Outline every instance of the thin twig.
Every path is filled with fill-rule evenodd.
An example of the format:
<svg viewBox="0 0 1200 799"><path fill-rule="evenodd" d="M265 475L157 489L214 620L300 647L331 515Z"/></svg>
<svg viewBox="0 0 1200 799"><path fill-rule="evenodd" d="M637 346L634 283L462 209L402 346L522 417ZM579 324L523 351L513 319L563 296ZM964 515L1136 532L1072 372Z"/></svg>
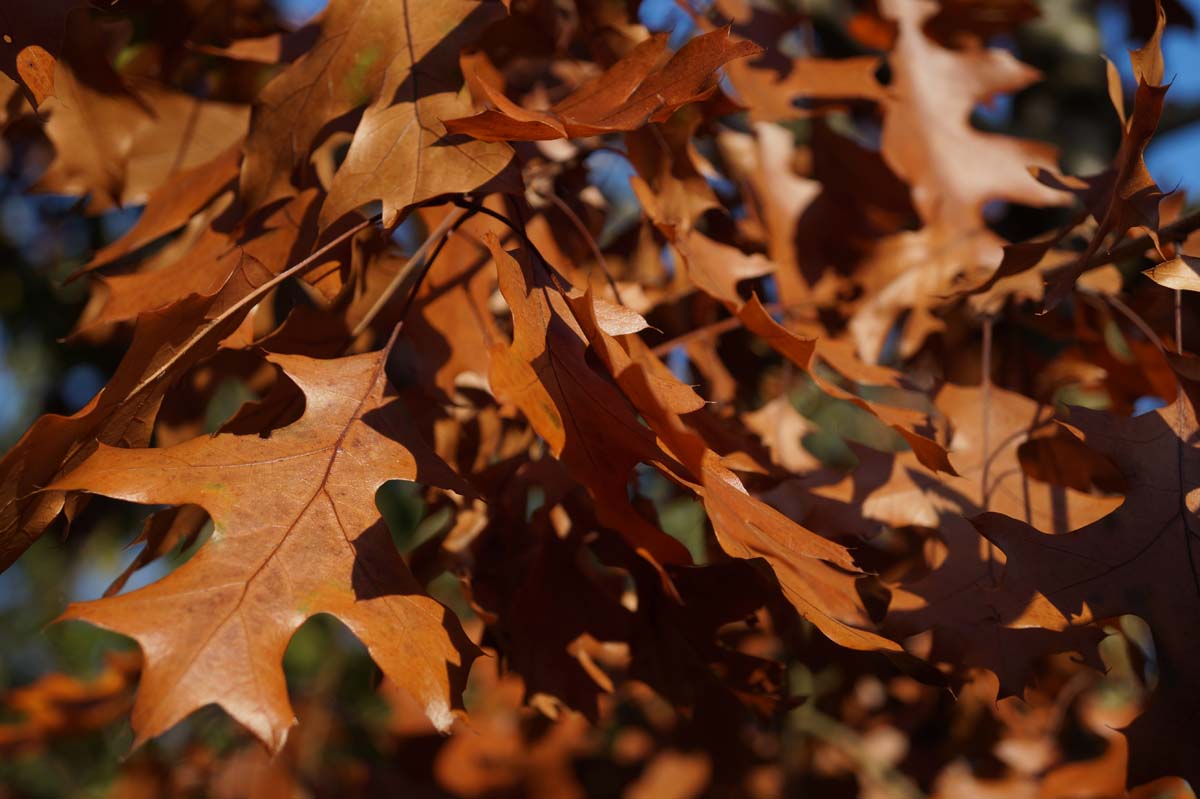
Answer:
<svg viewBox="0 0 1200 799"><path fill-rule="evenodd" d="M1168 351L1165 344L1144 319L1116 296L1104 294L1094 294L1091 296L1099 296L1108 301L1111 305L1128 319L1162 352Z"/></svg>
<svg viewBox="0 0 1200 799"><path fill-rule="evenodd" d="M448 241L454 230L466 217L465 217L454 224L446 234L442 236L434 251L422 263L411 286L406 292L404 301L401 307L397 322L392 331L385 348L389 352L403 328L406 317L427 274Z"/></svg>
<svg viewBox="0 0 1200 799"><path fill-rule="evenodd" d="M488 216L502 223L516 234L525 248L533 254L547 271L553 280L558 284L557 288L561 291L568 292L571 287L570 282L551 264L547 260L533 243L525 230L524 219L519 225L506 216L492 209L488 208L481 203L466 197L455 197L451 201L459 207Z"/></svg>
<svg viewBox="0 0 1200 799"><path fill-rule="evenodd" d="M1184 410L1186 406L1184 386L1181 378L1177 375L1176 384L1176 436L1178 501L1179 505L1178 515L1182 523L1186 553L1196 595L1200 599L1200 576L1194 556L1192 539L1193 533L1189 519L1190 511L1186 501L1184 458L1183 442L1187 440L1188 421ZM1182 339L1182 290L1176 289L1174 293L1174 323L1177 355L1182 356L1183 352Z"/></svg>
<svg viewBox="0 0 1200 799"><path fill-rule="evenodd" d="M590 248L608 283L618 304L624 305L617 284L610 271L606 260L597 242L579 217L568 204L551 191L546 195L568 218L576 228Z"/></svg>
<svg viewBox="0 0 1200 799"><path fill-rule="evenodd" d="M1176 346L1176 354L1183 355L1182 338L1182 290L1177 288L1174 292L1174 322Z"/></svg>
<svg viewBox="0 0 1200 799"><path fill-rule="evenodd" d="M983 316L982 325L981 364L981 410L982 414L981 429L982 463L980 475L980 499L983 510L988 511L990 503L989 489L990 443L992 378L993 318L990 314ZM988 568L994 587L998 583L995 567L996 559L993 541L988 540L987 545Z"/></svg>
<svg viewBox="0 0 1200 799"><path fill-rule="evenodd" d="M422 262L428 263L424 257L429 250L447 237L450 231L462 221L470 211L459 206L449 212L426 238L408 260L404 268L399 270L352 331L350 336L355 339L367 330L401 285L418 269L423 269Z"/></svg>
<svg viewBox="0 0 1200 799"><path fill-rule="evenodd" d="M377 214L360 222L337 236L299 262L281 272L270 280L255 288L208 323L199 329L186 341L157 369L150 375L144 378L126 395L126 399L132 398L160 380L175 364L211 331L231 318L237 313L252 305L281 283L308 270L329 252L347 240L380 221L381 215Z"/></svg>
<svg viewBox="0 0 1200 799"><path fill-rule="evenodd" d="M982 412L981 433L983 456L983 464L980 489L983 508L987 510L989 501L987 476L990 453L990 407L992 380L993 319L990 314L984 316L982 322L981 371L981 398Z"/></svg>

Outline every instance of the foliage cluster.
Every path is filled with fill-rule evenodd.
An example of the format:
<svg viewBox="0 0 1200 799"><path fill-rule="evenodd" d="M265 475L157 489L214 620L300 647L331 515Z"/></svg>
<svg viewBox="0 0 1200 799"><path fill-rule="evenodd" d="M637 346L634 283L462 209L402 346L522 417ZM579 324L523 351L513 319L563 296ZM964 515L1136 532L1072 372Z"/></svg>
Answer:
<svg viewBox="0 0 1200 799"><path fill-rule="evenodd" d="M123 208L145 206L65 280L88 295L65 345L120 354L107 382L81 407L36 418L0 462L0 570L26 568L48 608L65 590L37 567L60 531L76 544L117 531L144 505L139 551L106 587L54 611L58 641L107 629L109 649L90 675L50 672L5 694L0 774L15 795L252 796L440 795L1182 797L1200 782L1200 638L1200 522L1197 518L1199 361L1185 346L1200 276L1200 217L1150 176L1144 153L1167 111L1166 25L1195 23L1177 2L1129 3L1144 44L1130 54L1132 85L1098 57L1076 58L1073 96L1112 144L1102 160L1076 142L1045 143L1019 109L1035 108L1045 75L1016 56L1017 44L1062 67L1031 0L866 0L856 3L639 3L634 0L334 0L309 24L290 30L267 2L17 0L0 12L0 121L11 165L44 164L27 191L76 198L64 216L110 219ZM673 36L646 26L666 11L682 22ZM95 764L94 780L45 772ZM97 738L129 715L129 735Z"/></svg>

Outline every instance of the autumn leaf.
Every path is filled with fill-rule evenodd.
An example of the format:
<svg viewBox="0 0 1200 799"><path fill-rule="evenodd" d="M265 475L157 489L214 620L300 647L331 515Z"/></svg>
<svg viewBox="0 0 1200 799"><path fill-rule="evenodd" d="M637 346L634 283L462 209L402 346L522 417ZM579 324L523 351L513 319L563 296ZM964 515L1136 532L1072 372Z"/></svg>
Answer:
<svg viewBox="0 0 1200 799"><path fill-rule="evenodd" d="M1133 228L1143 228L1158 248L1159 205L1164 196L1146 166L1145 151L1158 126L1169 84L1165 85L1161 38L1166 22L1161 3L1155 0L1157 22L1154 34L1142 48L1129 52L1137 84L1133 110L1127 116L1119 74L1112 64L1108 63L1108 83L1109 95L1122 127L1121 144L1109 168L1097 175L1085 179L1058 176L1050 170L1038 171L1039 180L1049 186L1072 193L1082 201L1084 209L1097 223L1086 248L1053 276L1044 302L1047 309L1055 308L1072 289L1081 274L1094 266L1092 259L1110 237L1117 242ZM1053 235L1006 250L1004 260L989 280L971 291L987 291L1000 279L1031 269L1053 248L1058 246L1083 219L1078 218Z"/></svg>
<svg viewBox="0 0 1200 799"><path fill-rule="evenodd" d="M106 47L96 47L95 39L120 36L120 31L105 29L84 14L74 14L69 22L62 60L57 61L54 98L39 109L48 115L46 133L55 148L55 158L37 182L40 190L87 197L89 211L96 213L125 205L146 202L152 190L176 172L189 170L211 161L239 141L245 131L250 111L243 105L199 98L152 83L142 84L117 72L107 60Z"/></svg>
<svg viewBox="0 0 1200 799"><path fill-rule="evenodd" d="M1194 353L1200 215L1145 162L1160 123L1178 128L1191 112L1168 97L1163 42L1196 22L1177 1L1112 0L1138 41L1131 108L1115 66L1104 66L1093 4L995 0L611 2L332 0L307 21L299 5L253 0L15 2L0 10L0 243L10 267L0 280L0 548L0 588L0 795L148 797L273 795L654 796L1140 797L1188 795L1196 770L1193 628L1200 622L1192 492L1200 361ZM137 752L116 763L110 746L130 712ZM91 657L112 632L134 639L125 653ZM146 505L141 524L98 495ZM43 629L55 617L92 623Z"/></svg>
<svg viewBox="0 0 1200 799"><path fill-rule="evenodd" d="M111 596L121 592L129 579L135 572L166 554L177 547L184 551L198 539L209 519L207 512L197 505L182 505L157 512L148 517L138 537L130 545L143 544L137 555L105 591L105 596Z"/></svg>
<svg viewBox="0 0 1200 799"><path fill-rule="evenodd" d="M448 729L475 649L446 610L422 592L399 557L373 503L375 491L388 479L409 479L457 489L462 483L410 429L388 393L384 352L328 361L316 361L298 356L271 356L306 395L305 416L267 439L229 434L198 438L163 450L102 447L51 488L55 490L85 490L138 502L200 505L214 518L213 536L186 564L158 582L134 592L70 606L61 618L85 620L133 637L142 647L146 665L132 716L138 743L162 734L198 708L216 702L274 751L281 749L294 722L280 661L293 632L317 612L335 615L360 638L387 675L415 697L438 728Z"/></svg>
<svg viewBox="0 0 1200 799"><path fill-rule="evenodd" d="M489 9L467 0L440 5L435 13L411 8L408 0L372 0L366 3L336 0L322 13L320 36L310 50L263 88L245 149L240 192L251 209L291 193L293 172L303 169L326 121L368 104L345 159L336 175L320 219L326 227L348 212L373 200L384 200L384 224L393 225L405 208L440 194L474 190L498 175L512 157L507 146L449 141L439 120L468 109L456 67L457 52L490 15Z"/></svg>
<svg viewBox="0 0 1200 799"><path fill-rule="evenodd" d="M1003 564L967 520L989 510L1019 518L1044 534L1059 534L1103 516L1120 504L1120 498L1086 491L1090 486L1072 487L1031 477L1021 455L1041 443L1050 447L1055 426L1053 409L1018 394L995 388L963 387L946 384L934 400L942 417L952 428L947 450L957 474L934 474L923 468L913 453L890 455L862 451L862 464L852 475L828 485L819 474L808 477L813 497L822 498L810 504L807 517L823 529L849 529L858 515L895 527L916 526L937 530L945 558L915 579L901 580L894 588L885 628L900 638L935 629L935 654L950 662L983 663L997 672L1001 696L1020 694L1025 686L1030 658L1004 658L1004 636L1015 634L980 623L990 600L989 593L1003 572ZM1043 639L1041 646L1070 648L1081 643L1060 635ZM1069 472L1073 477L1085 473L1081 460ZM1100 459L1095 453L1083 452L1078 457Z"/></svg>
<svg viewBox="0 0 1200 799"><path fill-rule="evenodd" d="M666 51L667 36L659 33L645 40L603 74L588 81L546 111L529 111L507 99L501 90L480 78L477 82L494 108L471 117L445 120L447 130L487 141L530 141L580 137L615 131L633 130L651 122L663 122L679 107L708 97L716 89L713 72L726 62L758 53L761 48L747 41L731 42L728 29L723 29L699 36L688 42L658 70L657 65Z"/></svg>
<svg viewBox="0 0 1200 799"><path fill-rule="evenodd" d="M594 493L601 521L622 532L634 549L642 549L662 563L689 562L686 549L633 512L626 498L626 483L635 464L663 457L650 430L639 423L630 405L613 384L585 361L585 340L564 297L551 281L546 263L532 264L528 253L522 253L522 264L504 250L493 233L485 239L498 267L501 290L513 314L514 333L512 345L493 344L489 378L493 391L502 399L518 406L568 470Z"/></svg>
<svg viewBox="0 0 1200 799"><path fill-rule="evenodd" d="M742 138L727 133L722 136L728 151L743 151L742 158L732 159L738 170L737 175L749 185L750 200L763 228L767 256L776 268L776 275L781 301L790 304L804 301L815 292L805 279L802 266L806 253L797 244L801 221L820 193L820 184L810 177L797 174L793 167L796 150L793 136L784 126L768 123L759 123L754 126L755 136Z"/></svg>
<svg viewBox="0 0 1200 799"><path fill-rule="evenodd" d="M73 9L82 5L84 0L50 0L44 3L33 0L20 0L0 10L0 31L3 35L3 41L0 45L0 70L20 85L24 93L34 107L40 106L42 102L55 93L55 73L56 59L60 52L68 16Z"/></svg>
<svg viewBox="0 0 1200 799"><path fill-rule="evenodd" d="M813 366L813 355L818 356L837 373L853 381L864 375L872 377L889 376L889 370L865 367L850 354L845 353L832 342L807 339L791 331L772 318L757 297L753 296L738 312L738 317L746 327L797 366L807 371L822 390L834 397L848 401L880 419L903 437L921 463L929 469L953 474L954 470L943 447L916 429L922 425L924 414L919 411L870 402L824 377Z"/></svg>
<svg viewBox="0 0 1200 799"><path fill-rule="evenodd" d="M128 712L131 701L131 683L140 669L141 660L136 652L108 653L103 669L91 679L86 681L61 673L48 674L33 683L14 690L0 697L0 706L21 715L21 720L0 723L0 751L16 755L49 744L59 737L82 734L102 728Z"/></svg>
<svg viewBox="0 0 1200 799"><path fill-rule="evenodd" d="M194 365L216 352L223 342L233 342L256 301L288 274L287 270L262 281L263 262L243 258L241 249L235 247L222 262L238 279L229 280L229 273L215 283L213 295L189 294L163 308L145 311L138 316L131 344L109 383L83 408L70 417L48 414L38 419L0 462L0 564L11 564L65 510L69 513L79 507L79 496L39 490L83 461L98 444L146 446L149 442L158 408L171 384ZM290 269L314 263L338 241L334 240ZM266 238L278 255L279 241ZM138 298L153 303L153 297Z"/></svg>
<svg viewBox="0 0 1200 799"><path fill-rule="evenodd" d="M796 57L783 38L804 16L798 9L768 8L738 3L725 3L720 10L732 18L733 32L766 47L755 57L733 61L726 66L726 72L739 100L747 106L751 118L757 122L774 122L842 109L852 101L880 101L885 90L875 75L881 64L880 59L871 55L842 58Z"/></svg>
<svg viewBox="0 0 1200 799"><path fill-rule="evenodd" d="M215 315L274 277L299 258L294 255L307 219L314 214L315 192L306 192L279 206L272 214L252 217L248 224L226 233L216 222L202 233L183 257L155 269L95 278L95 291L98 296L97 309L84 317L82 329L135 319L141 314L173 305L192 295L211 299L210 313Z"/></svg>
<svg viewBox="0 0 1200 799"><path fill-rule="evenodd" d="M991 103L996 96L1024 89L1040 77L1037 71L1016 60L1009 52L972 43L962 49L950 49L931 39L926 25L933 22L939 7L926 0L889 0L880 5L880 14L896 23L898 33L888 60L894 76L882 103L883 119L881 154L894 173L910 184L914 205L925 226L917 232L903 232L882 241L861 272L869 296L852 323L863 358L879 358L887 333L898 320L904 320L900 348L905 358L915 352L929 335L941 329L935 308L963 282L977 283L1001 263L1004 240L990 231L982 218L985 203L1001 200L1032 206L1066 205L1070 197L1064 190L1038 181L1029 170L1054 166L1056 150L1041 143L981 132L970 123L970 115L980 103Z"/></svg>
<svg viewBox="0 0 1200 799"><path fill-rule="evenodd" d="M510 532L516 519L502 507L489 508L494 517L471 549L482 565L470 582L470 598L504 642L511 669L522 676L527 698L549 697L593 719L598 717L600 696L613 688L610 680L578 649L583 635L599 642L628 641L634 615L624 607L581 555L582 530L571 523L561 504L539 511L523 528L518 541ZM530 478L547 477L547 471L531 464L527 470ZM515 478L506 488L509 494L524 497ZM520 517L525 509L517 508Z"/></svg>
<svg viewBox="0 0 1200 799"><path fill-rule="evenodd" d="M1073 624L1134 613L1148 624L1153 636L1159 679L1145 711L1125 730L1130 742L1130 783L1136 784L1161 774L1175 774L1195 782L1197 776L1190 744L1170 734L1195 713L1196 691L1189 665L1198 654L1191 620L1200 618L1193 540L1197 523L1193 499L1196 421L1190 400L1183 396L1175 404L1131 419L1072 407L1069 423L1083 433L1087 445L1113 460L1129 484L1126 502L1113 513L1067 534L1049 537L1008 516L992 512L972 520L981 533L1003 550L1007 558L1003 581L993 601L1005 626L1012 628L1039 626L1057 630ZM1057 623L1048 624L1046 618L1057 615Z"/></svg>
<svg viewBox="0 0 1200 799"><path fill-rule="evenodd" d="M897 23L898 35L890 59L894 74L884 102L883 155L898 175L910 182L916 206L925 224L964 232L980 226L983 204L995 198L1031 205L1063 205L1065 196L1038 182L1028 172L1030 166L1053 166L1055 150L1037 143L982 133L970 126L969 115L978 103L990 101L996 95L1022 89L1037 79L1038 73L1003 50L975 48L962 52L946 49L929 39L922 27L938 10L929 0L882 0L881 14Z"/></svg>
<svg viewBox="0 0 1200 799"><path fill-rule="evenodd" d="M763 558L771 565L788 599L806 619L837 643L857 649L900 652L900 645L870 630L874 625L855 589L856 571L852 555L843 547L804 528L756 498L750 496L736 475L721 464L720 459L679 415L693 408L694 392L671 376L647 350L630 343L631 352L595 321L593 299L586 294L573 300L576 316L594 345L600 345L601 358L661 440L690 472L691 488L701 497L722 549L739 558Z"/></svg>
<svg viewBox="0 0 1200 799"><path fill-rule="evenodd" d="M702 291L726 305L746 327L797 366L813 375L822 389L836 397L848 400L883 419L905 438L921 460L932 469L951 470L941 447L913 429L921 415L870 403L812 371L814 354L818 346L814 341L797 335L771 317L756 295L744 303L737 289L741 281L769 274L774 270L773 264L761 255L748 255L735 248L715 241L691 228L692 219L679 216L679 210L673 215L660 203L650 186L642 179L634 177L631 182L646 214L663 232L685 266L691 282ZM835 370L857 360L844 354L833 355L833 349L825 344L822 349Z"/></svg>
<svg viewBox="0 0 1200 799"><path fill-rule="evenodd" d="M110 264L152 243L156 240L184 226L189 220L235 180L240 159L240 146L235 145L212 160L172 174L167 181L150 193L146 200L146 208L132 228L120 238L96 252L85 268L90 271Z"/></svg>
<svg viewBox="0 0 1200 799"><path fill-rule="evenodd" d="M1200 259L1186 255L1181 255L1142 272L1157 284L1171 289L1191 291L1200 291L1200 274L1197 270L1200 265Z"/></svg>

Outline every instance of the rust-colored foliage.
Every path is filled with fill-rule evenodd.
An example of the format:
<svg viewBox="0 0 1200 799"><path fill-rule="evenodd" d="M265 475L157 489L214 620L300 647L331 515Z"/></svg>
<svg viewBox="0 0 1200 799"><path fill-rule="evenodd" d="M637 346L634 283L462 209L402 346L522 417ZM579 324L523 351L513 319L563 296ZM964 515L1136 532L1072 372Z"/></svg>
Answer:
<svg viewBox="0 0 1200 799"><path fill-rule="evenodd" d="M113 788L113 796L322 795L429 784L457 796L585 796L592 788L578 763L602 758L624 770L624 796L803 795L1060 797L1181 796L1200 781L1200 521L1197 517L1197 360L1185 350L1191 293L1200 289L1196 215L1156 185L1143 158L1168 98L1161 44L1168 18L1159 2L1147 44L1130 55L1138 89L1128 111L1116 69L1108 70L1119 145L1110 167L1094 177L1059 175L1052 145L981 130L970 118L979 105L1037 84L1042 75L991 40L1018 31L1039 13L1028 0L881 0L858 3L837 53L805 52L783 34L807 22L803 13L735 0L688 6L696 35L676 48L638 22L637 2L334 0L304 29L284 31L266 4L182 2L169 21L149 3L18 2L0 10L6 137L34 137L54 154L33 189L79 198L80 215L144 203L141 218L74 274L92 292L68 342L123 346L110 382L80 411L38 418L0 463L0 569L58 526L75 536L94 494L152 506L139 553L102 597L77 597L61 614L134 638L142 655L116 657L94 682L53 674L6 697L18 720L0 723L0 756L106 725L130 707L135 751ZM374 733L396 770L318 769L322 741L351 738L347 722L311 695L291 700L282 660L295 631L318 613L344 623L382 672L388 722ZM198 742L173 763L142 746L215 704L268 749L216 757ZM375 495L390 480L414 481L434 523L414 548L399 552ZM993 218L1004 203L1045 217L1027 239L1008 240ZM218 425L207 416L221 381L239 382L254 398ZM157 581L126 591L133 575L181 546L195 554ZM627 162L628 193L596 189L597 155ZM1106 667L1130 677L1118 702L1103 691ZM1085 755L1065 751L1072 734L1092 743ZM1161 407L1133 418L1133 403L1148 397Z"/></svg>

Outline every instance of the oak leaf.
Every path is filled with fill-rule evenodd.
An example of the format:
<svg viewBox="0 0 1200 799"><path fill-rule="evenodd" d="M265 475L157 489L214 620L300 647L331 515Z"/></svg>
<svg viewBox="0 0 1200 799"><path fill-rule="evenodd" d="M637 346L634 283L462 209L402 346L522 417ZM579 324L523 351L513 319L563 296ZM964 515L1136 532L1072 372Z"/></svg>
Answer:
<svg viewBox="0 0 1200 799"><path fill-rule="evenodd" d="M765 232L767 256L775 266L780 300L787 305L810 301L818 292L804 280L803 264L806 254L797 242L801 220L821 191L821 184L809 177L798 174L793 166L796 150L793 133L781 125L762 122L755 124L753 137L727 132L720 138L727 157L735 166L734 176L745 180L751 188L756 214Z"/></svg>
<svg viewBox="0 0 1200 799"><path fill-rule="evenodd" d="M627 641L632 615L595 575L596 569L588 568L580 530L573 527L561 505L537 512L527 523L505 515L495 520L472 548L479 562L469 586L471 599L502 638L500 647L511 669L523 677L527 699L541 693L593 719L598 718L598 696L613 689L609 678L575 649L582 635L601 642ZM512 530L515 521L522 529Z"/></svg>
<svg viewBox="0 0 1200 799"><path fill-rule="evenodd" d="M892 370L861 363L850 353L845 352L835 341L806 338L797 334L773 318L755 295L737 310L737 316L745 326L794 364L807 372L824 392L836 398L848 401L878 418L903 437L918 460L929 469L954 474L954 470L942 446L917 429L924 425L926 414L922 411L869 401L824 376L814 365L814 356L818 357L838 375L852 382L882 378L888 383L898 384L901 380Z"/></svg>
<svg viewBox="0 0 1200 799"><path fill-rule="evenodd" d="M405 335L397 345L401 355L411 354L416 373L451 399L458 395L460 386L486 387L491 345L503 337L486 303L496 288L496 274L490 267L490 252L478 242L488 229L496 227L491 220L476 217L465 222L460 229L463 235L455 235L447 242L442 254L432 266L413 300L413 306L405 319ZM438 211L420 211L431 228L441 219Z"/></svg>
<svg viewBox="0 0 1200 799"><path fill-rule="evenodd" d="M680 414L693 409L694 390L678 381L635 337L617 338L608 333L595 321L592 296L585 294L572 298L576 316L602 361L665 446L688 471L673 478L689 480L687 484L701 498L721 547L736 558L764 558L771 566L787 598L802 615L836 643L856 649L900 652L899 644L873 631L874 623L856 591L856 577L861 576L848 549L805 528L747 492L744 486Z"/></svg>
<svg viewBox="0 0 1200 799"><path fill-rule="evenodd" d="M1127 115L1119 74L1112 64L1108 64L1109 95L1122 127L1121 144L1109 168L1087 179L1056 175L1051 169L1038 170L1039 180L1049 186L1075 195L1083 202L1083 213L1053 235L1006 248L1004 259L991 278L971 291L980 292L988 290L1000 279L1032 269L1090 214L1098 222L1086 248L1052 278L1045 300L1046 309L1056 307L1072 289L1079 277L1092 266L1091 260L1112 236L1110 247L1134 228L1143 228L1158 248L1159 206L1164 196L1145 164L1145 151L1158 127L1169 85L1163 85L1164 69L1161 42L1166 20L1160 0L1155 0L1157 23L1154 34L1142 48L1129 52L1134 74L1138 82L1132 112Z"/></svg>
<svg viewBox="0 0 1200 799"><path fill-rule="evenodd" d="M1030 174L1030 168L1050 169L1056 162L1056 150L1046 144L978 131L969 120L976 106L1033 84L1041 75L1003 50L985 47L972 38L953 51L931 38L926 26L938 15L938 5L928 0L885 0L879 5L882 15L896 23L897 35L888 60L894 74L882 104L883 118L881 154L893 171L910 185L914 205L925 226L920 230L883 238L862 269L868 297L851 322L864 359L878 359L888 332L911 310L902 328L900 356L910 357L942 323L935 312L964 277L978 284L981 271L995 270L1001 262L1004 240L990 231L982 218L985 203L1000 200L1032 206L1065 205L1071 197L1059 186L1047 185Z"/></svg>
<svg viewBox="0 0 1200 799"><path fill-rule="evenodd" d="M951 427L947 451L958 475L934 474L922 467L913 453L886 454L861 451L862 464L844 480L823 485L819 474L809 478L812 496L803 519L822 529L852 529L858 515L894 527L917 526L936 530L945 553L914 578L906 578L895 583L884 629L901 638L932 628L935 632L935 656L948 662L986 665L998 673L1001 696L1019 695L1024 688L1031 657L1005 657L1005 646L1030 646L1033 631L999 631L979 619L986 615L990 591L1004 570L998 557L967 520L989 509L1021 519L1046 534L1061 533L1105 515L1120 504L1119 498L1030 477L1021 461L1022 453L1048 439L1055 429L1053 408L1000 388L963 387L947 384L940 389L935 401L941 416ZM1068 650L1089 642L1086 630L1078 636L1043 636L1036 644L1049 651ZM1070 476L1085 476L1088 457L1099 459L1094 453L1080 453ZM1039 462L1046 477L1056 476L1056 465L1047 458Z"/></svg>
<svg viewBox="0 0 1200 799"><path fill-rule="evenodd" d="M457 136L442 120L471 110L471 104L459 72L457 56L487 17L483 6L469 0L440 4L436 16L423 5L410 13L407 3L404 10L406 37L400 46L408 50L388 64L377 100L365 110L344 161L334 176L320 219L324 228L349 211L369 201L382 200L384 225L391 226L408 207L438 195L454 192L519 188L519 181L505 170L513 159L513 150L505 143L474 141ZM439 33L451 30L435 47L430 44Z"/></svg>
<svg viewBox="0 0 1200 799"><path fill-rule="evenodd" d="M3 36L0 46L0 70L20 85L23 92L35 108L55 92L55 61L60 52L68 16L72 10L84 4L84 0L17 0L0 9L0 32Z"/></svg>
<svg viewBox="0 0 1200 799"><path fill-rule="evenodd" d="M728 28L697 36L687 43L656 71L656 66L666 52L668 35L657 34L640 43L624 58L601 75L591 79L545 111L528 111L505 97L502 91L481 78L477 82L494 108L471 117L445 120L446 128L453 133L461 133L486 141L530 141L585 137L609 132L634 130L648 123L665 121L678 107L710 97L716 89L714 71L726 62L760 52L761 48L751 42L730 40Z"/></svg>
<svg viewBox="0 0 1200 799"><path fill-rule="evenodd" d="M167 308L193 295L210 299L209 313L217 314L274 277L299 258L295 253L308 243L318 194L310 189L266 212L253 215L243 224L227 232L214 220L179 259L153 269L95 278L97 298L94 308L81 319L80 332L103 325L135 319L142 313Z"/></svg>
<svg viewBox="0 0 1200 799"><path fill-rule="evenodd" d="M368 104L341 169L336 173L321 220L326 227L346 213L373 200L384 200L384 222L391 227L408 206L444 193L474 190L499 174L512 157L509 147L447 140L438 119L467 110L456 59L468 36L492 15L485 6L465 0L439 4L435 9L405 0L334 0L321 15L319 37L309 51L275 77L261 92L246 145L241 180L241 196L252 210L292 192L293 172L304 169L320 133L329 121Z"/></svg>
<svg viewBox="0 0 1200 799"><path fill-rule="evenodd" d="M151 81L133 79L118 72L107 60L105 39L121 37L121 30L108 30L81 13L70 18L62 59L56 64L55 97L41 108L48 116L45 131L55 148L55 158L36 183L39 190L88 197L88 212L99 213L117 207L146 202L151 192L176 172L208 163L241 139L249 119L249 109L243 105L191 96Z"/></svg>
<svg viewBox="0 0 1200 799"><path fill-rule="evenodd" d="M1130 742L1129 784L1138 784L1163 774L1176 774L1194 783L1199 778L1192 741L1173 732L1184 728L1200 710L1193 664L1200 653L1193 631L1200 622L1200 554L1195 553L1198 526L1195 487L1200 461L1196 448L1197 423L1191 401L1184 394L1173 405L1131 418L1072 407L1069 420L1090 447L1112 459L1129 484L1126 502L1113 513L1070 533L1050 537L1009 516L991 512L972 520L981 533L1003 550L1006 557L1003 580L990 602L1004 626L1014 628L1037 626L1061 631L1072 625L1131 613L1143 618L1153 634L1158 681L1145 711L1125 730Z"/></svg>
<svg viewBox="0 0 1200 799"><path fill-rule="evenodd" d="M156 583L131 593L70 605L61 618L85 620L135 638L143 649L145 668L133 714L136 744L163 733L194 710L216 702L274 751L280 750L294 721L280 660L294 631L316 613L332 613L358 636L388 677L411 694L439 729L449 728L470 663L478 652L446 609L422 592L398 554L373 502L376 490L388 479L406 479L459 489L459 480L417 435L389 395L384 351L328 361L280 355L270 357L306 395L305 415L266 438L228 434L200 438L163 449L123 449L104 446L51 487L56 490L84 490L138 502L200 505L214 518L213 536L186 564Z"/></svg>
<svg viewBox="0 0 1200 799"><path fill-rule="evenodd" d="M503 249L494 234L485 239L499 270L499 286L512 314L514 331L512 345L493 344L489 378L493 391L501 400L513 403L525 414L534 430L545 439L552 454L562 460L571 474L593 492L600 520L625 535L633 548L644 550L661 563L686 563L691 561L685 547L641 518L628 504L626 485L634 465L664 457L652 432L638 421L631 405L614 384L586 361L586 340L561 290L550 282L548 263L531 263L529 252L521 251L522 263Z"/></svg>
<svg viewBox="0 0 1200 799"><path fill-rule="evenodd" d="M95 253L84 269L89 271L112 263L150 244L156 240L182 227L223 190L231 185L237 176L240 159L240 142L211 160L171 174L166 181L152 191L146 199L146 206L138 220L130 230Z"/></svg>
<svg viewBox="0 0 1200 799"><path fill-rule="evenodd" d="M982 206L990 200L1001 199L1034 206L1062 205L1067 196L1038 182L1028 171L1029 166L1053 167L1056 151L1047 145L976 131L968 120L975 106L998 95L1027 87L1039 77L1039 72L1017 61L1008 51L973 47L961 52L941 47L927 36L922 26L939 10L931 0L881 0L881 13L898 24L898 37L889 59L894 75L883 104L882 154L897 174L910 183L918 211L926 225L944 225L954 231L968 231L982 227Z"/></svg>
<svg viewBox="0 0 1200 799"><path fill-rule="evenodd" d="M784 54L790 50L782 40L804 20L802 13L781 7L765 8L744 3L723 3L720 10L733 18L733 32L767 48L755 57L731 61L725 68L729 80L739 100L747 106L751 119L757 122L775 122L822 111L827 107L836 108L848 101L861 100L880 101L886 90L875 77L882 63L876 56L860 56L837 59L813 57L792 58Z"/></svg>

